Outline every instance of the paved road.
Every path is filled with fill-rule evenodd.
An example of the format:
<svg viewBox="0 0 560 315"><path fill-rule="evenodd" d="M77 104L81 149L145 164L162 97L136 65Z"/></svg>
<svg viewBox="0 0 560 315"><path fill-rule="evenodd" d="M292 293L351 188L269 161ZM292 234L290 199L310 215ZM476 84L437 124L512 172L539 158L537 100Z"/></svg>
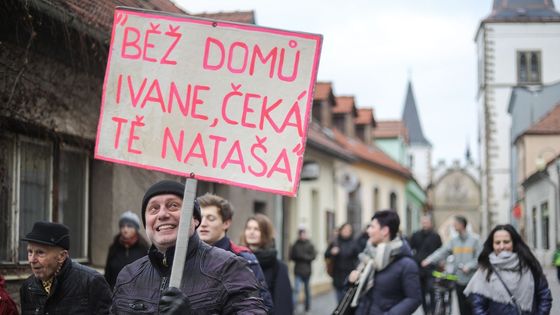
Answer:
<svg viewBox="0 0 560 315"><path fill-rule="evenodd" d="M334 291L324 294L318 295L313 298L311 311L307 314L314 315L330 315L336 306ZM548 268L544 270L551 289L553 298L553 302L552 309L550 314L560 314L560 284L557 279L556 273L556 269ZM455 296L454 310L453 314L458 315L458 309L456 303L456 298ZM424 315L420 307L413 315ZM298 308L296 314L304 314L300 308Z"/></svg>

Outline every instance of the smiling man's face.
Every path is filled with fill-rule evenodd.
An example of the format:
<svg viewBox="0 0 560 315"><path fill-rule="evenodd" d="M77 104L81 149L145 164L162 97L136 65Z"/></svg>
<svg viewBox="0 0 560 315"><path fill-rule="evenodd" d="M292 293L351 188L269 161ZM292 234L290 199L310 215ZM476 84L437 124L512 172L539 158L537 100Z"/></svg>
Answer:
<svg viewBox="0 0 560 315"><path fill-rule="evenodd" d="M178 196L172 194L156 195L150 199L147 205L145 214L146 224L146 232L149 239L160 252L165 252L170 247L175 246L181 213L182 199ZM192 220L189 232L189 237L193 234L196 224L195 220Z"/></svg>

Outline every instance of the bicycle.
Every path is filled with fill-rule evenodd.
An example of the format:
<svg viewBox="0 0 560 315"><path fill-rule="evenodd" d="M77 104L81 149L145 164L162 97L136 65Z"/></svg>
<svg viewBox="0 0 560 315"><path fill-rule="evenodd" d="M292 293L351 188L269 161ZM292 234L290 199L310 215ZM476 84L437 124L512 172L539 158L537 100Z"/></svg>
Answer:
<svg viewBox="0 0 560 315"><path fill-rule="evenodd" d="M434 270L432 273L433 281L432 287L434 299L433 304L433 315L450 315L452 310L452 296L454 287L457 280L458 276L454 274Z"/></svg>

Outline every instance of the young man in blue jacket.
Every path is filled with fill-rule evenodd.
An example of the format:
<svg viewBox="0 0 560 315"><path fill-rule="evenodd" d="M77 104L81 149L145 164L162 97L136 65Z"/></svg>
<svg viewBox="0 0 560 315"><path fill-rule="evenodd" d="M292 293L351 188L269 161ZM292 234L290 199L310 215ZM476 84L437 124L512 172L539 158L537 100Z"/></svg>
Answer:
<svg viewBox="0 0 560 315"><path fill-rule="evenodd" d="M197 231L201 240L208 244L231 252L245 259L261 285L261 295L265 304L269 310L273 309L273 303L271 295L267 287L265 278L263 272L257 259L250 249L246 247L237 245L227 237L227 231L231 225L234 211L230 202L222 197L214 194L207 193L197 198L199 204L201 209L201 223Z"/></svg>

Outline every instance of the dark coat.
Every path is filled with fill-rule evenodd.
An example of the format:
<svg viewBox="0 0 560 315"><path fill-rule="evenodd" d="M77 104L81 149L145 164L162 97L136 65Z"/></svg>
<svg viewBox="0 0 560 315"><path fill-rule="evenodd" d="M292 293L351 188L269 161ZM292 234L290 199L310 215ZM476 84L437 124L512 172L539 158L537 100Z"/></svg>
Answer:
<svg viewBox="0 0 560 315"><path fill-rule="evenodd" d="M312 243L308 239L304 240L298 239L293 245L290 252L290 259L295 262L294 269L294 274L298 276L306 278L310 277L312 271L311 268L311 263L315 258L317 253Z"/></svg>
<svg viewBox="0 0 560 315"><path fill-rule="evenodd" d="M196 233L189 239L187 255L180 289L189 299L193 314L266 314L266 309L259 295L259 286L253 273L248 267L244 259L222 249L210 246L201 241ZM165 254L159 253L153 245L148 255L124 267L119 274L114 290L111 312L117 314L157 313L160 295L169 285L169 281L175 248L169 248Z"/></svg>
<svg viewBox="0 0 560 315"><path fill-rule="evenodd" d="M387 267L382 270L375 273L373 286L360 300L355 315L367 315L388 314L401 315L412 314L418 307L421 303L421 292L418 267L416 263L411 257L411 251L405 241L401 251Z"/></svg>
<svg viewBox="0 0 560 315"><path fill-rule="evenodd" d="M294 310L292 296L292 290L289 278L288 270L286 264L276 258L277 251L274 249L266 249L260 250L254 252L264 273L267 285L273 298L274 308L272 314L281 315L292 315Z"/></svg>
<svg viewBox="0 0 560 315"><path fill-rule="evenodd" d="M472 306L473 315L508 315L517 314L516 307L512 304L507 304L499 303L479 294L473 293L468 296ZM535 282L535 290L533 300L532 312L523 312L523 315L548 315L552 306L552 297L546 277L541 274Z"/></svg>
<svg viewBox="0 0 560 315"><path fill-rule="evenodd" d="M112 289L114 287L118 274L122 269L125 266L148 254L148 245L144 239L139 235L138 240L133 246L127 248L119 242L120 234L115 237L113 242L109 249L105 267L105 278Z"/></svg>
<svg viewBox="0 0 560 315"><path fill-rule="evenodd" d="M336 241L335 241L330 244L325 252L325 258L330 258L334 259L333 278L333 285L338 289L344 288L347 276L355 269L358 263L358 255L360 250L352 238L345 239L339 236ZM331 248L337 245L340 249L338 255L331 255Z"/></svg>
<svg viewBox="0 0 560 315"><path fill-rule="evenodd" d="M63 264L59 273L56 275L51 288L51 294L48 296L42 285L40 280L32 276L25 280L20 289L20 294L22 314L109 314L109 310L111 303L111 292L109 286L101 274L90 268L71 261L68 257Z"/></svg>
<svg viewBox="0 0 560 315"><path fill-rule="evenodd" d="M260 295L263 300L265 305L269 310L273 310L273 301L272 296L268 288L264 274L262 269L255 255L249 248L242 246L237 245L230 240L226 235L225 237L215 243L213 246L229 251L243 258L247 261L249 267L255 275L257 280L260 285Z"/></svg>
<svg viewBox="0 0 560 315"><path fill-rule="evenodd" d="M417 231L410 237L409 242L411 248L413 253L413 257L419 266L421 262L440 247L442 246L442 242L440 236L435 231L431 230L422 230ZM432 269L428 268L421 268L420 273L421 277L430 277Z"/></svg>

